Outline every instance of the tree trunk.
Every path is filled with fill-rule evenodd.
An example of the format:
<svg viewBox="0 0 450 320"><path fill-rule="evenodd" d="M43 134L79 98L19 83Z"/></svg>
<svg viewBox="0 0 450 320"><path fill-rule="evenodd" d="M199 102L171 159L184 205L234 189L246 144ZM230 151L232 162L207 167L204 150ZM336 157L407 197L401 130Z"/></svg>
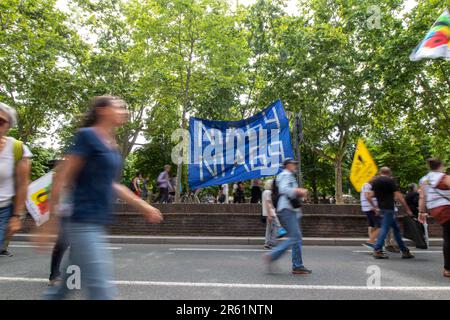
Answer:
<svg viewBox="0 0 450 320"><path fill-rule="evenodd" d="M312 179L311 183L313 194L313 203L317 204L319 203L319 199L317 185L317 178L315 174L313 174L311 178Z"/></svg>
<svg viewBox="0 0 450 320"><path fill-rule="evenodd" d="M342 179L342 159L338 156L337 156L334 163L335 169L335 192L336 204L343 204L343 200Z"/></svg>

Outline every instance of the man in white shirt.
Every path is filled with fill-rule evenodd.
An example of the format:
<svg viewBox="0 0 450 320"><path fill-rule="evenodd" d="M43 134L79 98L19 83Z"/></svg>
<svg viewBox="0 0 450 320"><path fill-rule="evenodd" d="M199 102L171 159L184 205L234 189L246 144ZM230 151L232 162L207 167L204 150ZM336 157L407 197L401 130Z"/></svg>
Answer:
<svg viewBox="0 0 450 320"><path fill-rule="evenodd" d="M25 209L25 205L31 165L29 159L33 156L28 148L22 143L7 135L8 132L17 122L15 110L0 102L0 256L12 256L7 250L9 239L14 233L20 230Z"/></svg>
<svg viewBox="0 0 450 320"><path fill-rule="evenodd" d="M368 182L363 185L360 195L361 204L361 208L364 214L366 214L368 221L368 229L369 239L364 245L372 249L374 248L375 243L380 231L381 223L382 219L378 212L378 206L376 198L371 197L372 188L371 184Z"/></svg>

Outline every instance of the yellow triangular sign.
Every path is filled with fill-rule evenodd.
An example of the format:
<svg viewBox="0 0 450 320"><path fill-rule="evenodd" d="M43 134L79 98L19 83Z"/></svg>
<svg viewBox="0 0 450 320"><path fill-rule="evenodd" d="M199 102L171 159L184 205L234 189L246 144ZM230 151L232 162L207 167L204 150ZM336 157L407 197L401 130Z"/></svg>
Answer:
<svg viewBox="0 0 450 320"><path fill-rule="evenodd" d="M365 145L363 139L358 139L357 146L351 168L350 176L350 180L357 192L360 192L364 184L372 179L377 173L378 168Z"/></svg>

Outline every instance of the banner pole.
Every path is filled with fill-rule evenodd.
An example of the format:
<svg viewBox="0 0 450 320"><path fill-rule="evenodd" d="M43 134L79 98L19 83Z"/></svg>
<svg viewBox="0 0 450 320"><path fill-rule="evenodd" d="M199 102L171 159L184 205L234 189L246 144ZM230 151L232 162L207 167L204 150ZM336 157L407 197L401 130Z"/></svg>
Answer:
<svg viewBox="0 0 450 320"><path fill-rule="evenodd" d="M302 143L303 135L303 128L301 116L302 116L301 110L297 115L296 120L297 133L296 138L297 157L298 165L298 183L299 187L302 187L303 183L302 171L301 166L301 148L300 144Z"/></svg>

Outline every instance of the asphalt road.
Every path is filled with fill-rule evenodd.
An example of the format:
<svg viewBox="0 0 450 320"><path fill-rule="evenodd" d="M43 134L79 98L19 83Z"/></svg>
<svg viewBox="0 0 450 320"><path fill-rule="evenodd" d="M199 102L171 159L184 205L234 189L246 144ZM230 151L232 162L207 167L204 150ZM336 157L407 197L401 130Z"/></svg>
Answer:
<svg viewBox="0 0 450 320"><path fill-rule="evenodd" d="M333 247L311 246L304 247L304 260L307 267L314 271L310 276L290 275L290 255L285 255L278 264L278 272L269 275L261 260L262 248L253 246L150 245L126 244L111 244L109 248L113 252L116 282L120 299L261 299L450 299L450 279L441 277L442 257L441 248L432 248L428 251L417 250L415 260L401 260L399 254L390 254L390 260L374 260L364 247ZM49 255L36 253L29 243L15 242L10 249L15 253L15 257L0 257L0 299L39 299L47 286ZM70 298L75 299L83 298L82 292L76 289ZM379 281L375 276L379 273Z"/></svg>

